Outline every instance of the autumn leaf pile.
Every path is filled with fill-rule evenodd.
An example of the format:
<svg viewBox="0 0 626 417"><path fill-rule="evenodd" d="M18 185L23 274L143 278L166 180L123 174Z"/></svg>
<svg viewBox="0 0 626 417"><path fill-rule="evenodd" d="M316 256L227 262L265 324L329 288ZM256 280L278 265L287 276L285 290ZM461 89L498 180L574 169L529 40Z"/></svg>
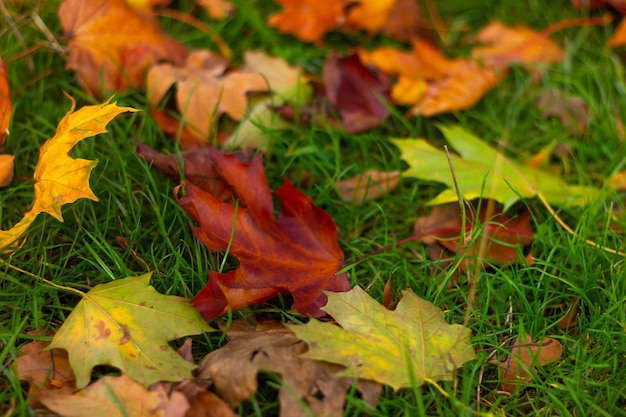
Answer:
<svg viewBox="0 0 626 417"><path fill-rule="evenodd" d="M438 19L427 19L418 1L276 0L276 10L264 23L296 41L330 49L318 73L259 51L246 51L239 57L213 32L215 48L193 48L164 31L159 15L184 20L194 32L207 27L209 19L231 19L242 5L221 0L199 1L192 14L181 14L162 1L64 0L58 9L67 66L86 95L100 104L71 107L52 137L41 146L33 177L33 200L18 223L0 233L1 265L11 268L11 259L30 238L29 228L43 212L62 222L65 206L85 197L98 204L98 190L90 187L90 174L98 162L70 156L78 143L103 133L117 116L151 120L172 141L170 151L153 149L138 138L135 153L163 174L163 188L194 223L193 234L210 253L222 253L237 264L209 269L206 285L192 299L159 293L149 284L154 271L116 279L84 291L37 277L37 271L23 271L37 285L48 285L76 296L77 303L52 333L33 333L35 341L23 345L11 368L28 386L30 408L45 408L60 415L230 416L259 390L259 374L268 372L280 377L278 397L280 416L342 415L347 395L357 392L373 411L384 388L393 393L427 384L453 398L439 383L455 380L459 369L492 365L499 378L493 386L503 395L519 395L542 368L560 360L564 348L556 338L514 334L498 356L478 357L467 322L453 325L442 309L389 279L382 303L371 297L349 273L359 262L346 258L340 242L341 227L315 200L292 183L287 168L282 178L268 178L266 154L273 152L273 133L292 126L357 134L383 127L394 114L406 121L423 120L440 139L389 136L388 141L406 164L403 171L364 170L359 175L333 182L338 197L355 205L403 191L402 184L415 179L440 186L404 238L379 252L410 242L422 244L432 263L454 276L455 283L481 269L534 264L532 213L519 202L538 201L537 207L558 217L556 210L583 207L602 198L601 187L573 183L549 164L560 148L557 143L525 158L488 143L459 124L444 123L437 117L471 108L514 71L524 70L540 81L542 70L565 60L564 47L551 37L556 32L610 24L602 15L558 22L541 30L495 22L464 37L465 55L434 40ZM586 131L587 103L554 89L536 103L546 117L556 117L574 136ZM20 94L8 76L7 63L0 64L0 144L18 150L20 138L9 134L13 110L11 94ZM224 332L227 343L210 351L193 352L191 338L176 351L168 342L210 332ZM388 39L396 46L351 45L350 51L332 50L327 43L327 34ZM0 186L9 188L25 178L13 179L13 155L1 154ZM145 96L146 109L117 105L115 94ZM626 29L620 25L608 45L615 48L626 42ZM623 189L623 172L604 181L615 189ZM476 282L469 283L468 309Z"/></svg>

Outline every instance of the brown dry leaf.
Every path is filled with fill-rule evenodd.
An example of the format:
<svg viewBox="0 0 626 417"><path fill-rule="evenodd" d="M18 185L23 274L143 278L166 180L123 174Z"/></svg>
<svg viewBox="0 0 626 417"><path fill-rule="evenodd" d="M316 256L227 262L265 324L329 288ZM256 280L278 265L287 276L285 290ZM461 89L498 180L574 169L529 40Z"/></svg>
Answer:
<svg viewBox="0 0 626 417"><path fill-rule="evenodd" d="M42 340L36 340L25 345L20 348L21 355L17 359L14 366L16 373L20 380L29 382L29 395L37 395L43 389L63 389L67 391L75 387L75 378L69 363L67 351L63 349L56 349L44 350L50 343Z"/></svg>
<svg viewBox="0 0 626 417"><path fill-rule="evenodd" d="M190 130L199 142L207 142L216 131L216 123L220 116L225 113L234 120L242 120L248 108L247 93L252 92L263 92L268 91L268 83L261 74L236 71L225 72L228 65L224 58L213 54L205 49L191 52L184 67L179 67L169 64L164 64L153 66L148 73L148 83L149 100L152 106L157 106L172 86L176 83L176 106Z"/></svg>
<svg viewBox="0 0 626 417"><path fill-rule="evenodd" d="M466 214L468 218L465 223L465 241L461 243L461 238L463 223L459 203L450 203L433 207L428 215L418 218L414 226L414 234L424 236L420 239L429 246L429 251L434 260L445 258L458 254L467 257L461 261L459 268L464 269L476 262L475 256L482 255L484 261L507 265L521 261L518 256L520 245L522 249L532 243L533 235L530 225L530 213L526 211L512 219L496 210L489 210L490 203L483 201L477 218L482 227L482 236L473 236L476 223L472 218L472 214L476 209L476 203L472 204L472 208L467 207ZM487 244L483 254L481 247L483 239L487 239ZM527 261L531 261L531 255L527 255Z"/></svg>
<svg viewBox="0 0 626 417"><path fill-rule="evenodd" d="M43 391L40 395L40 400L46 407L62 416L93 416L122 417L183 417L185 414L165 414L170 410L169 405L170 400L164 389L158 385L152 389L147 389L126 375L122 375L118 377L106 376L74 394L63 393L52 391Z"/></svg>
<svg viewBox="0 0 626 417"><path fill-rule="evenodd" d="M559 359L563 353L563 348L560 342L552 338L546 337L540 342L533 342L530 334L519 335L515 345L512 349L510 355L504 360L500 362L496 359L489 360L489 364L498 365L501 371L500 384L500 390L511 394L514 393L535 376L536 366L543 366Z"/></svg>
<svg viewBox="0 0 626 417"><path fill-rule="evenodd" d="M169 402L164 417L236 417L236 415L229 406L212 392L207 391L210 381L193 378L174 383L170 382L158 382L150 387L151 391L164 389L169 395ZM177 351L179 355L189 362L194 363L194 359L192 353L192 339L188 338L184 343Z"/></svg>
<svg viewBox="0 0 626 417"><path fill-rule="evenodd" d="M575 133L584 133L586 129L589 115L589 110L587 102L581 98L567 95L555 89L551 89L544 92L539 98L536 103L538 107L542 112L545 117L558 117L566 128Z"/></svg>
<svg viewBox="0 0 626 417"><path fill-rule="evenodd" d="M185 48L177 42L164 35L157 23L129 6L124 0L95 0L87 2L80 0L64 0L59 9L59 16L68 42L69 52L67 67L75 70L84 89L95 96L102 96L102 88L111 91L121 91L135 87L143 87L146 68L157 62L182 62L186 54Z"/></svg>
<svg viewBox="0 0 626 417"><path fill-rule="evenodd" d="M395 171L387 172L383 171L369 170L351 178L338 181L335 184L335 188L343 200L351 200L359 203L371 200L382 196L392 190L400 184L401 175L399 171Z"/></svg>
<svg viewBox="0 0 626 417"><path fill-rule="evenodd" d="M276 373L282 377L282 385L279 393L280 415L284 417L297 417L310 415L337 416L343 415L346 392L356 380L351 377L334 377L335 373L343 369L342 366L300 358L301 354L307 351L307 345L281 323L264 323L253 327L242 321L234 321L228 332L228 343L223 347L210 353L201 361L198 373L198 378L209 378L213 383L218 393L233 407L252 396L257 390L257 374L261 371ZM364 400L375 406L382 385L369 381L361 380L356 385Z"/></svg>
<svg viewBox="0 0 626 417"><path fill-rule="evenodd" d="M182 396L188 405L185 417L236 417L237 415L230 407L230 406L216 395L192 380L187 380L173 385L173 391L170 396L171 400L183 401L175 397Z"/></svg>
<svg viewBox="0 0 626 417"><path fill-rule="evenodd" d="M509 27L496 20L483 29L478 35L478 41L488 46L475 47L471 53L474 58L482 61L485 65L496 68L508 67L512 64L521 64L554 63L559 62L564 58L564 53L561 47L544 33L535 31L519 23L516 27Z"/></svg>
<svg viewBox="0 0 626 417"><path fill-rule="evenodd" d="M276 2L283 7L282 11L270 17L268 23L269 25L278 29L282 32L290 34L303 41L310 42L320 43L325 33L338 27L345 22L345 8L350 3L346 0L277 0Z"/></svg>
<svg viewBox="0 0 626 417"><path fill-rule="evenodd" d="M232 13L233 9L233 4L228 0L198 0L198 3L206 10L208 14L211 19L219 20L228 17Z"/></svg>

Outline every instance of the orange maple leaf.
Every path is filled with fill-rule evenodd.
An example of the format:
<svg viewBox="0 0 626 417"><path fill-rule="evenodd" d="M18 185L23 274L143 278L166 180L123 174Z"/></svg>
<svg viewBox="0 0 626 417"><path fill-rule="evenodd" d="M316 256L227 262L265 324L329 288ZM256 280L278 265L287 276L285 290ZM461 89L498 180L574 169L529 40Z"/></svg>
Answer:
<svg viewBox="0 0 626 417"><path fill-rule="evenodd" d="M575 23L564 21L550 27L542 32L536 32L522 25L512 28L497 22L492 23L481 31L477 40L485 45L474 48L470 59L448 59L437 49L425 41L419 39L413 40L413 50L409 52L387 47L372 51L358 51L361 59L376 66L386 73L398 77L396 84L392 87L391 96L395 103L403 105L413 105L410 114L427 116L466 109L476 104L485 94L505 77L509 66L516 64L531 65L541 63L549 64L562 60L564 53L560 47L547 36L555 30Z"/></svg>
<svg viewBox="0 0 626 417"><path fill-rule="evenodd" d="M59 15L65 34L69 40L69 55L66 67L75 70L84 89L95 96L101 96L103 88L109 91L123 91L130 88L143 86L146 68L155 63L163 61L182 62L186 54L186 50L182 45L163 34L156 21L128 6L124 0L96 0L87 2L80 0L64 0L59 9Z"/></svg>
<svg viewBox="0 0 626 417"><path fill-rule="evenodd" d="M138 111L129 107L119 107L114 103L107 102L101 105L86 106L74 112L75 103L72 99L72 108L59 123L55 136L47 141L40 149L40 156L34 173L35 185L33 206L16 225L9 230L0 232L0 249L5 250L19 240L39 213L45 212L63 222L61 207L65 204L71 203L80 198L88 198L94 201L98 200L89 186L89 174L98 162L71 158L69 154L75 145L85 138L106 132L104 128L108 122L121 113Z"/></svg>
<svg viewBox="0 0 626 417"><path fill-rule="evenodd" d="M215 131L215 123L224 112L231 118L238 121L242 119L246 113L248 105L247 92L264 92L268 90L268 82L261 74L254 72L233 71L225 72L229 63L222 57L205 50L199 50L193 52L189 55L185 66L179 67L168 64L156 65L149 71L148 82L149 100L152 106L156 107L166 95L167 91L175 84L177 88L175 97L176 105L188 127L190 132L201 142L206 142Z"/></svg>
<svg viewBox="0 0 626 417"><path fill-rule="evenodd" d="M0 60L0 146L2 146L9 131L8 130L12 114L12 103L10 98L8 78L8 69L6 64ZM13 166L14 155L0 155L0 187L6 186L12 181L13 177L14 165Z"/></svg>
<svg viewBox="0 0 626 417"><path fill-rule="evenodd" d="M472 106L481 99L483 95L497 84L507 73L503 70L498 71L492 68L484 67L473 60L447 58L438 50L427 42L418 39L413 41L413 50L408 52L386 47L372 51L358 51L362 61L375 65L384 72L399 77L392 89L391 96L395 103L405 105L412 105L411 114L418 115L430 116L440 113L461 110Z"/></svg>
<svg viewBox="0 0 626 417"><path fill-rule="evenodd" d="M357 29L363 29L372 34L378 33L385 25L387 23L390 11L396 2L396 0L362 0L349 8L346 21L346 25Z"/></svg>
<svg viewBox="0 0 626 417"><path fill-rule="evenodd" d="M6 63L0 60L0 146L3 144L7 135L13 109L10 97L8 77L8 69Z"/></svg>
<svg viewBox="0 0 626 417"><path fill-rule="evenodd" d="M496 20L482 29L478 36L478 41L486 46L475 47L471 53L474 58L482 61L486 66L495 67L503 67L515 64L535 64L542 63L546 64L560 62L564 56L564 52L558 44L548 37L549 32L537 32L521 24L514 27L508 27Z"/></svg>
<svg viewBox="0 0 626 417"><path fill-rule="evenodd" d="M198 2L207 12L211 19L219 20L224 18L231 14L233 9L233 4L228 0L198 0Z"/></svg>
<svg viewBox="0 0 626 417"><path fill-rule="evenodd" d="M291 34L304 41L320 43L325 33L339 27L345 21L345 9L348 4L348 0L276 0L285 10L270 17L268 22L270 26L275 27L285 33Z"/></svg>

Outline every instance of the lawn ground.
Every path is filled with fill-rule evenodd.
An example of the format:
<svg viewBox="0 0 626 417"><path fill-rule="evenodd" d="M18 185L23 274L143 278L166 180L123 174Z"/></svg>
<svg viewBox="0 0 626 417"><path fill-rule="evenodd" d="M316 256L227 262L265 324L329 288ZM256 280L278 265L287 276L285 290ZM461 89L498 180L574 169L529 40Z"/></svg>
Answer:
<svg viewBox="0 0 626 417"><path fill-rule="evenodd" d="M477 409L497 415L626 416L626 275L623 255L612 254L602 248L624 249L623 196L604 187L601 197L583 208L558 208L558 213L578 235L568 234L538 200L523 200L511 210L529 209L536 234L532 248L534 263L480 270L468 323L479 359L459 368L456 381L441 384L449 398L430 386L395 392L386 388L376 410L372 410L356 395L349 396L345 415L403 416L467 416ZM346 203L334 192L333 183L367 169L391 170L407 168L389 137L424 137L442 143L436 123L459 124L495 146L504 143L507 154L526 158L556 140L573 150L561 169L568 182L601 186L607 177L626 166L626 151L621 124L626 118L626 81L624 77L624 51L604 47L615 26L571 28L553 35L566 51L564 62L540 69L540 78L518 67L503 82L469 110L430 118L405 118L399 110L381 127L361 134L348 134L331 128L294 126L271 133L273 143L263 159L272 189L287 177L335 219L347 262L411 235L413 223L441 186L408 179L384 198L362 204ZM99 160L90 183L100 202L80 200L65 209L63 224L44 214L35 221L23 246L0 262L0 411L29 416L25 390L11 368L21 345L40 337L28 334L36 329L57 330L78 300L76 296L41 283L16 267L60 284L86 290L97 284L154 270L152 284L162 293L191 297L205 285L208 271L219 269L223 254L210 253L192 236L192 222L172 198L173 184L134 153L136 140L163 151L176 152L176 145L161 132L150 117L144 91L118 93L117 102L143 111L111 122L108 133L79 143L72 156ZM72 72L65 69L64 51L43 32L40 19L52 34L62 34L56 13L59 1L3 3L16 26L10 28L5 18L0 29L0 51L9 68L14 110L11 134L3 148L16 156L16 178L10 187L0 190L0 221L3 231L15 223L28 208L33 195L32 176L41 144L54 134L58 122L72 105L64 93L75 97L79 107L97 102L82 92ZM454 284L454 268L440 269L419 243L409 243L362 261L349 270L351 283L364 286L375 299L382 300L385 282L391 278L394 294L407 287L444 310L448 322L462 323L468 313L469 288L464 277ZM263 0L239 1L234 17L211 25L240 59L244 50L262 50L319 73L325 57L331 49L347 50L354 44L381 42L361 36L330 35L323 47L307 45L266 27L266 17L279 7ZM567 1L484 1L471 5L457 0L436 3L451 32L449 50L463 50L458 30L476 30L496 19L509 24L523 23L538 29L565 18L584 16ZM561 359L545 367L517 395L498 394L498 369L485 363L492 354L502 358L517 335L528 333L535 340L552 336L565 347ZM541 93L554 87L583 99L589 104L589 122L585 134L575 135L557 119L544 117L534 104ZM277 377L264 375L258 395L235 411L244 416L277 415ZM209 36L173 19L162 19L167 31L189 46L216 48ZM575 298L580 300L580 313L573 328L565 331L557 325ZM198 357L223 344L220 333L196 337ZM290 305L280 301L236 314L235 318L270 309L277 318ZM179 1L175 7L188 11L191 2ZM136 255L118 243L121 236ZM595 247L584 242L585 238L597 243ZM21 56L33 46L41 47Z"/></svg>

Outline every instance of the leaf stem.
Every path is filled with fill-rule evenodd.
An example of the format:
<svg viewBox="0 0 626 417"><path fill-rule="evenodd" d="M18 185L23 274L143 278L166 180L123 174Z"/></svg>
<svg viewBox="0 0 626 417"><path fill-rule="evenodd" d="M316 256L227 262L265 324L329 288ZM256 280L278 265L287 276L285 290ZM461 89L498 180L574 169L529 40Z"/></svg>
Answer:
<svg viewBox="0 0 626 417"><path fill-rule="evenodd" d="M20 268L11 264L4 259L0 259L0 264L3 264L12 269L16 271L29 276L45 283L53 287L58 289L63 290L77 294L83 297L87 294L77 289L70 287L57 284L47 279Z"/></svg>
<svg viewBox="0 0 626 417"><path fill-rule="evenodd" d="M602 246L595 242L591 240L587 239L583 237L578 234L572 229L560 218L556 212L550 205L543 195L543 194L538 192L537 196L544 206L550 213L560 226L569 233L575 237L581 240L587 244L593 247L615 255L626 256L626 253L620 251L612 248Z"/></svg>

